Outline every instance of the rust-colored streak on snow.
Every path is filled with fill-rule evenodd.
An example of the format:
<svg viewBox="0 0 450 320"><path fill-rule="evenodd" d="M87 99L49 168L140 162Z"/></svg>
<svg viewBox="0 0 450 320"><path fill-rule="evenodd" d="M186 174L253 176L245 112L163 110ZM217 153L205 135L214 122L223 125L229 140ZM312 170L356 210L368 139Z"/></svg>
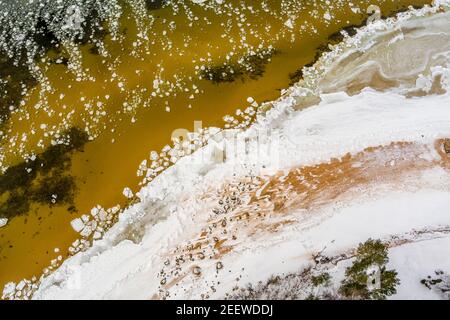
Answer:
<svg viewBox="0 0 450 320"><path fill-rule="evenodd" d="M214 249L220 249L222 246L227 240L228 239L221 239L223 240L218 240L214 245Z"/></svg>
<svg viewBox="0 0 450 320"><path fill-rule="evenodd" d="M300 209L306 210L317 209L334 201L352 188L359 187L374 183L394 182L405 174L413 174L423 170L438 166L450 170L450 156L445 153L443 146L444 140L439 140L433 145L404 142L394 142L385 146L371 147L353 155L347 154L340 158L335 158L326 163L316 165L293 168L288 171L283 171L273 176L259 178L259 186L252 188L248 195L250 200L227 214L231 223L228 227L229 230L238 224L241 235L244 228L248 230L247 234L251 236L263 230L279 230L283 214ZM224 232L219 228L213 228L209 226L209 230L218 230L208 233L209 237L216 237L218 232ZM210 224L219 224L219 220L212 220ZM290 221L284 225L294 223Z"/></svg>
<svg viewBox="0 0 450 320"><path fill-rule="evenodd" d="M386 146L370 147L354 155L349 154L337 159L332 159L328 162L312 166L293 168L287 172L282 172L261 181L261 189L251 195L251 200L244 208L240 208L233 213L235 218L239 218L244 211L248 220L258 220L256 226L263 226L259 219L263 216L274 218L285 213L300 209L306 210L317 209L332 202L352 188L359 187L374 183L394 182L406 174L414 174L420 171L436 167L440 167L446 170L450 170L450 155L445 152L444 147L445 138L437 141L433 145L404 142L394 142ZM259 208L258 212L250 211L248 207ZM276 221L274 227L280 222Z"/></svg>
<svg viewBox="0 0 450 320"><path fill-rule="evenodd" d="M188 253L195 256L202 254L208 258L220 261L224 256L233 252L238 248L245 248L245 244L249 241L254 242L268 233L277 233L285 227L294 225L313 209L315 210L332 203L351 189L362 188L371 184L378 184L386 182L393 183L408 175L414 175L428 169L439 167L450 171L450 156L444 150L444 138L431 144L423 144L407 142L394 142L388 145L371 147L355 154L347 154L340 158L331 159L327 162L311 166L302 166L279 172L273 176L246 178L244 182L240 181L238 185L252 185L247 188L241 187L242 192L232 194L241 199L246 199L225 212L211 213L212 217L205 226L199 237L180 250L182 254ZM230 197L231 188L225 187L220 195L225 199Z"/></svg>
<svg viewBox="0 0 450 320"><path fill-rule="evenodd" d="M431 152L428 146L410 143L398 142L386 146L372 147L353 155L348 154L338 159L332 159L327 163L323 163L313 166L309 166L292 169L287 173L282 173L270 178L270 182L260 194L253 196L252 202L257 202L268 199L273 205L273 213L283 213L288 210L301 208L307 210L325 205L331 202L351 188L370 183L375 183L394 179L407 171L423 170L436 164L423 159L421 155Z"/></svg>
<svg viewBox="0 0 450 320"><path fill-rule="evenodd" d="M309 166L296 167L286 171L282 171L270 177L259 177L258 184L246 195L251 199L227 214L229 222L227 229L228 233L238 229L241 238L244 233L246 238L262 232L276 232L285 226L294 224L296 220L283 218L289 211L302 210L307 213L310 209L318 209L335 201L352 188L361 187L374 183L393 182L408 174L416 174L421 171L435 167L441 167L450 171L450 157L444 150L444 139L436 141L434 145L405 142L394 142L388 145L371 147L352 155L348 154L340 158L335 158L326 163ZM207 236L216 237L218 233L223 233L222 228L214 228L208 227L212 231ZM238 243L245 242L243 238L228 242L236 247ZM218 220L211 220L211 224L218 224ZM218 219L224 219L221 215Z"/></svg>

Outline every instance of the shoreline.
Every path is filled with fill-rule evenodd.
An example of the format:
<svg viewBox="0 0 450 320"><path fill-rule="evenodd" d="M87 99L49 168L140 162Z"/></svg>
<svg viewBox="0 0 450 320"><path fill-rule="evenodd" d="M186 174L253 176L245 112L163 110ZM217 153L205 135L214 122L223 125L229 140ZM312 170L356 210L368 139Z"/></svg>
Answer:
<svg viewBox="0 0 450 320"><path fill-rule="evenodd" d="M271 114L276 114L278 111L278 113L282 110L269 110L268 112L268 116L269 118ZM293 104L291 103L296 99L290 99L284 98L284 100L286 104L286 107L289 103ZM137 204L136 206L143 205L141 204ZM117 226L113 227L113 228L117 229ZM156 190L154 190L152 191L157 193ZM280 101L283 101L283 99L280 99ZM305 81L306 83L309 81ZM180 160L183 161L183 160L184 159ZM144 190L141 191L144 192ZM124 221L124 220L121 221L125 222ZM313 80L312 83L314 82ZM324 69L326 69L325 67ZM290 90L292 90L291 88ZM170 170L169 168L168 170ZM122 219L122 217L120 218ZM406 18L405 19L406 21ZM301 95L300 96L301 98Z"/></svg>
<svg viewBox="0 0 450 320"><path fill-rule="evenodd" d="M176 128L191 128L194 120L202 119L205 126L232 127L255 115L253 110L244 110L251 104L246 100L250 95L258 102L275 100L279 95L278 88L288 88L288 73L297 68L314 55L315 44L326 42L326 35L338 29L341 24L347 24L346 20L358 21L365 8L365 1L333 3L328 6L319 1L318 14L310 15L310 6L304 6L302 1L294 2L285 10L276 3L267 15L273 27L273 32L264 31L261 40L264 45L280 36L286 40L276 41L281 48L281 53L274 56L267 68L266 76L257 81L216 86L204 80L198 90L206 89L205 94L196 95L192 109L188 109L182 100L169 103L172 112L165 112L165 105L154 105L148 110L142 107L135 123L128 122L126 117L120 127L124 132L108 133L97 141L87 144L84 153L76 153L73 157L72 172L78 182L80 189L75 199L76 215L68 212L69 206L38 206L35 212L9 221L9 225L1 230L3 237L0 243L4 259L0 262L2 284L11 281L19 282L23 278L30 278L35 274L39 274L54 259L64 258L76 235L69 221L84 214L88 215L97 204L109 209L119 203L123 209L128 200L122 195L123 187L130 187L135 192L140 189L136 173L147 175L141 170L136 170L145 158L150 162L148 150L160 151L169 141L172 130ZM65 90L66 83L58 80L59 71L64 68L64 58L62 64L52 67L52 83L56 85L56 91L65 94L64 101L49 104L48 112L56 111L53 120L57 120L62 103L69 103L67 111L74 107L77 115L81 112L80 117L86 117L87 111L77 101L85 98L95 106L97 101L84 90L97 94L104 91L101 79L110 82L109 73L95 82L103 89L89 84L79 86L72 82L73 89ZM47 132L53 132L53 126L48 123L44 111L36 118L32 117L31 126L37 127L37 133L34 137L38 139ZM107 118L116 118L109 111L109 107L120 106L121 98L116 96L118 77L107 89L111 103L106 106ZM152 89L152 71L147 72L140 80L135 78L133 69L121 68L129 84L137 79L139 86L149 78L150 82L148 89ZM238 10L245 14L244 18L239 14L232 14L236 23L243 19L255 20L249 7ZM389 1L384 2L388 11L406 3L423 1L413 0ZM284 24L287 18L292 16L291 11L297 18L295 28L290 31ZM295 46L291 46L290 34L304 27L306 28L301 37L296 36ZM155 31L151 31L150 37L158 39L165 26L160 23ZM156 12L162 21L171 15L171 8ZM197 58L197 64L188 63L188 67L216 66L215 58L211 63L199 63ZM333 8L333 20L322 20L322 13ZM96 70L95 63L100 57L86 52L89 60L98 59L86 66ZM152 69L154 59L143 65L139 63L136 69ZM266 30L252 25L246 28L247 33ZM27 144L16 140L17 149L28 151ZM233 4L240 1L231 1L222 8L235 12ZM194 55L206 58L206 47L200 46L201 54L196 51ZM220 63L227 51L221 46L218 50ZM239 40L241 32L236 29L230 40ZM24 130L18 128L18 139L29 125L23 120ZM24 115L19 112L14 117L14 123L21 127L18 117ZM229 117L226 124L221 118L226 114L233 114L234 120ZM184 29L178 29L172 34L177 40ZM207 10L194 5L188 6L197 9L201 15ZM147 171L151 175L162 168L158 166ZM241 116L234 116L238 106L242 106ZM200 31L198 27L187 32L195 35ZM258 5L259 12L257 16L267 16ZM39 130L41 123L46 123L46 130ZM349 11L361 7L360 13ZM24 108L33 112L32 104ZM214 13L222 7L214 5ZM232 52L241 53L241 49L236 51L233 44ZM245 61L254 61L252 54ZM127 95L133 95L134 91L126 90ZM181 11L181 22L185 20L183 11ZM167 156L164 162L169 162L171 157ZM216 26L222 21L219 15ZM53 253L55 248L60 250L58 254ZM178 1L189 4L190 0ZM160 59L158 54L150 56ZM164 67L170 67L170 63L165 63ZM28 137L32 147L34 142ZM167 80L166 76L157 79ZM16 234L23 235L17 239ZM239 58L234 55L233 61ZM71 78L71 74L63 73Z"/></svg>

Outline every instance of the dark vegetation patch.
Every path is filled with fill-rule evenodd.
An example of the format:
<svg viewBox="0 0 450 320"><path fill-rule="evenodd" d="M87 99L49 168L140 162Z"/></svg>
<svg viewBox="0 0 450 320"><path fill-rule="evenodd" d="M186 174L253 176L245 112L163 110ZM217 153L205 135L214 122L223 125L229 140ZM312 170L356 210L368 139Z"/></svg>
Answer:
<svg viewBox="0 0 450 320"><path fill-rule="evenodd" d="M267 51L251 54L244 57L237 62L232 64L228 63L207 68L201 72L202 77L216 84L227 83L231 83L240 80L244 82L247 80L256 80L264 75L267 66L273 56L278 53L276 50L267 50Z"/></svg>
<svg viewBox="0 0 450 320"><path fill-rule="evenodd" d="M91 46L89 52L93 54L98 54L98 47L94 44L98 41L103 41L109 33L104 25L106 23L102 19L98 11L94 8L93 8L81 24L81 31L75 32L71 35L69 35L76 44L81 45L87 45ZM37 58L51 51L61 55L62 51L61 40L51 29L46 21L41 18L37 22L36 32L33 38L38 47L39 54L35 57ZM53 61L60 60L62 65L67 65L68 61L67 57L61 56Z"/></svg>
<svg viewBox="0 0 450 320"><path fill-rule="evenodd" d="M346 277L343 281L339 290L340 294L349 299L378 300L383 300L387 297L396 293L396 286L400 283L395 270L387 270L386 266L388 262L388 247L379 240L374 240L370 239L363 244L360 244L357 250L355 260L352 265L346 269L345 275ZM375 268L379 274L372 279L369 274L369 270ZM369 284L375 287L369 288ZM375 281L379 281L378 285Z"/></svg>
<svg viewBox="0 0 450 320"><path fill-rule="evenodd" d="M37 83L35 79L31 74L27 66L23 63L15 65L12 59L5 55L0 53L0 106L0 130L8 119L13 109L17 107L22 98L23 88L30 88L36 85Z"/></svg>
<svg viewBox="0 0 450 320"><path fill-rule="evenodd" d="M436 270L433 277L431 276L427 276L427 278L420 281L422 285L424 285L427 289L435 291L438 295L439 295L445 300L449 300L450 298L450 275L445 272L441 270Z"/></svg>
<svg viewBox="0 0 450 320"><path fill-rule="evenodd" d="M50 29L47 22L43 18L39 18L36 25L36 30L33 36L33 41L37 44L38 48L41 53L45 53L51 50L59 51L60 40L58 38Z"/></svg>
<svg viewBox="0 0 450 320"><path fill-rule="evenodd" d="M315 287L323 285L328 285L330 282L331 277L329 273L325 272L313 277L312 275L311 280L312 283Z"/></svg>
<svg viewBox="0 0 450 320"><path fill-rule="evenodd" d="M8 120L13 109L17 108L23 96L24 90L28 90L37 85L37 81L30 72L27 61L29 58L37 60L52 51L57 57L49 60L50 63L68 65L68 59L62 51L61 40L55 32L51 28L49 23L54 17L44 17L42 12L41 17L37 18L33 33L28 35L31 41L29 48L24 48L13 58L9 56L6 52L0 51L0 125L0 130ZM98 49L95 43L104 39L108 33L104 26L104 22L96 9L93 7L89 14L81 25L82 30L77 32L72 35L74 42L80 45L87 45L91 46L89 50L91 54L99 54ZM60 13L64 14L64 8Z"/></svg>
<svg viewBox="0 0 450 320"><path fill-rule="evenodd" d="M147 10L158 10L164 7L168 2L168 0L146 0L145 2Z"/></svg>
<svg viewBox="0 0 450 320"><path fill-rule="evenodd" d="M73 40L76 44L83 45L93 44L97 41L104 40L109 33L104 26L105 22L101 17L101 16L96 8L92 8L81 24L81 30L71 31L73 34L67 34L67 38ZM37 53L35 58L39 58L44 54L52 50L58 53L61 53L61 36L58 36L56 32L50 27L51 20L40 17L37 21L34 34L32 36L33 40L37 46ZM63 9L61 13L65 13Z"/></svg>
<svg viewBox="0 0 450 320"><path fill-rule="evenodd" d="M82 24L83 32L78 36L77 41L78 44L85 45L91 43L95 41L103 41L109 32L104 28L104 22L101 18L97 10L93 9Z"/></svg>
<svg viewBox="0 0 450 320"><path fill-rule="evenodd" d="M39 182L39 186L35 189L32 195L33 196L32 200L39 203L44 204L66 203L71 204L73 203L76 187L73 177L69 176L61 176L57 175L55 176L45 177Z"/></svg>
<svg viewBox="0 0 450 320"><path fill-rule="evenodd" d="M1 95L0 104L0 128L6 123L9 118L12 111L17 108L23 96L24 89L28 90L37 85L37 81L30 72L27 61L27 55L24 49L19 57L11 58L4 52L0 52L0 91ZM33 35L32 38L37 47L34 56L35 61L51 51L58 57L50 59L50 63L68 65L68 58L63 53L61 49L61 42L55 34L49 27L47 22L43 19L39 18L36 24L36 30ZM98 54L98 49L94 41L99 41L104 39L108 33L104 27L101 18L96 10L92 10L90 14L82 26L83 32L75 36L74 41L80 45L91 45L89 51L93 54Z"/></svg>
<svg viewBox="0 0 450 320"><path fill-rule="evenodd" d="M73 203L76 190L75 178L66 172L71 168L71 155L77 151L82 151L84 146L88 141L88 135L83 131L75 127L64 133L66 143L50 146L33 161L28 160L11 167L6 170L4 174L0 176L0 198L5 200L0 205L0 217L10 218L27 213L32 203L51 206L58 205L68 205L71 212L76 210Z"/></svg>
<svg viewBox="0 0 450 320"><path fill-rule="evenodd" d="M430 276L429 275L426 279L422 279L420 282L426 287L431 290L433 286L435 286L442 283L443 281L441 278L437 277L438 278L433 278ZM443 274L443 272L436 272L436 275L439 276ZM449 290L450 292L450 289Z"/></svg>

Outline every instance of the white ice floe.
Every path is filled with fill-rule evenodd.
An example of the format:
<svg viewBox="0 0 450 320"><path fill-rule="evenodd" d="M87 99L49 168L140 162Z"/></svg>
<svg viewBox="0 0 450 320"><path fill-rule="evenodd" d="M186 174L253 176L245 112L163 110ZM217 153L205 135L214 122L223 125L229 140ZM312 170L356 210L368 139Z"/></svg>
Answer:
<svg viewBox="0 0 450 320"><path fill-rule="evenodd" d="M8 220L7 218L0 218L0 228L5 226L7 224Z"/></svg>
<svg viewBox="0 0 450 320"><path fill-rule="evenodd" d="M124 196L129 199L133 198L134 195L132 190L130 188L126 187L125 189L124 187L123 194Z"/></svg>
<svg viewBox="0 0 450 320"><path fill-rule="evenodd" d="M77 219L72 220L71 223L72 228L77 232L81 232L82 229L83 231L84 226L84 222L79 218L75 218Z"/></svg>
<svg viewBox="0 0 450 320"><path fill-rule="evenodd" d="M450 172L441 165L442 156L435 147L436 140L450 137L450 94L443 92L408 96L406 84L400 84L401 88L391 83L392 87L381 90L365 89L351 96L343 91L320 95L320 104L301 110L296 110L311 92L303 88L293 88L248 130L223 137L218 143L211 143L190 156L182 158L172 167L166 170L137 194L141 201L120 214L118 223L90 248L68 259L50 276L43 278L34 299L47 299L138 298L136 299L165 298L221 298L235 286L267 280L271 275L295 272L310 264L312 254L325 249L331 255L348 251L369 238L390 239L401 234L409 241L390 249L390 267L398 270L401 283L394 298L440 298L420 284L420 280L438 269L449 271L449 233L432 232L450 226ZM294 209L284 214L291 224L274 232L246 233L244 226L233 231L233 235L245 240L217 258L213 257L186 262L194 270L190 272L180 267L180 276L172 283L167 283L160 273L161 269L175 267L174 255L182 246L196 243L215 215L210 214L217 207L218 193L233 181L240 181L249 176L270 176L277 172L303 166L329 163L330 159L358 153L367 148L390 145L393 141L425 146L418 159L430 164L423 169L405 168L407 173L394 179L385 174L381 183L376 178L362 187L356 185L329 203L306 210ZM255 145L242 143L253 139L261 130L273 132ZM448 61L443 59L440 85L447 90L446 73ZM416 230L427 230L429 237L416 242ZM413 18L426 28L438 25L425 23L433 17ZM375 163L395 167L395 160L381 158ZM413 24L406 18L397 23L389 22L393 30L403 23ZM440 13L444 20L450 25L450 14ZM265 148L272 145L276 136L276 149ZM395 45L409 40L405 38L396 40ZM394 35L376 41L390 41ZM343 268L338 267L336 273L343 273ZM353 75L348 75L348 84Z"/></svg>

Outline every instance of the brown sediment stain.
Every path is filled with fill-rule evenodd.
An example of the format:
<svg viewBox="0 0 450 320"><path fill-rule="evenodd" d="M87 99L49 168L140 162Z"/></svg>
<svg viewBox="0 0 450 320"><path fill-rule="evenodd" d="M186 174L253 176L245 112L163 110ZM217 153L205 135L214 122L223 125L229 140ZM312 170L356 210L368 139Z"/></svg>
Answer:
<svg viewBox="0 0 450 320"><path fill-rule="evenodd" d="M246 199L230 209L213 213L198 238L187 246L179 246L172 257L182 256L188 253L193 257L200 255L209 260L219 261L239 247L244 248L246 242L254 242L268 234L275 234L288 226L294 226L312 210L317 210L336 201L347 192L373 184L394 183L405 176L418 174L426 169L439 168L450 171L450 156L444 150L446 139L440 139L430 144L425 144L410 142L393 142L387 145L370 147L358 153L345 155L317 165L296 167L279 172L272 176L246 178L244 183L238 181L237 185L251 185L239 194L231 193L232 187L228 186L222 190L221 199L237 198ZM178 283L187 276L178 271L170 273ZM166 285L163 290L169 290L171 286ZM226 205L226 200L221 200L222 205ZM189 262L183 269L190 266Z"/></svg>
<svg viewBox="0 0 450 320"><path fill-rule="evenodd" d="M450 170L450 151L449 153L450 147L450 139L440 139L435 141L435 149L441 158L440 165L448 170Z"/></svg>
<svg viewBox="0 0 450 320"><path fill-rule="evenodd" d="M442 74L441 76L440 74L433 78L433 81L430 90L418 89L408 92L405 96L408 98L422 97L430 95L443 95L447 93L447 91L444 87L442 83Z"/></svg>
<svg viewBox="0 0 450 320"><path fill-rule="evenodd" d="M267 231L271 233L275 233L279 231L282 227L289 225L295 224L298 221L290 219L288 220L284 220L279 222L273 223L261 223L256 226L257 228L258 229Z"/></svg>
<svg viewBox="0 0 450 320"><path fill-rule="evenodd" d="M215 249L219 250L222 246L227 240L228 239L223 239L215 241L214 248Z"/></svg>
<svg viewBox="0 0 450 320"><path fill-rule="evenodd" d="M443 149L444 140L438 140L433 147L429 145L406 142L394 142L387 146L370 147L354 155L348 154L338 159L331 159L328 163L292 169L287 173L280 173L273 177L269 178L269 182L259 196L253 195L252 202L257 202L268 198L273 205L273 213L283 213L294 208L309 209L328 204L352 188L369 184L375 182L394 181L405 173L424 170L438 165L449 170L450 158ZM435 150L441 158L436 160L430 160L425 155L433 154Z"/></svg>

